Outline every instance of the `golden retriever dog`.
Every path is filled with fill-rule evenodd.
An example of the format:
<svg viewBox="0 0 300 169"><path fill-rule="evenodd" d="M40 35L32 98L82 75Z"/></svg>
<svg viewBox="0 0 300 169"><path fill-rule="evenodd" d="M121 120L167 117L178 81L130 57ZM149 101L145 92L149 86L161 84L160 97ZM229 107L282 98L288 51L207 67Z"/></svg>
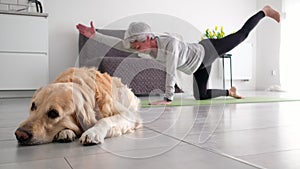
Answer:
<svg viewBox="0 0 300 169"><path fill-rule="evenodd" d="M21 123L15 134L20 145L31 145L47 143L55 141L62 142L70 142L80 137L79 141L83 144L98 144L104 142L104 138L116 136L131 132L140 127L142 123L138 111L140 101L127 86L123 84L119 78L109 76L107 73L101 73L93 68L69 68L64 72L50 84L37 90L34 94L30 106L30 115L25 121Z"/></svg>

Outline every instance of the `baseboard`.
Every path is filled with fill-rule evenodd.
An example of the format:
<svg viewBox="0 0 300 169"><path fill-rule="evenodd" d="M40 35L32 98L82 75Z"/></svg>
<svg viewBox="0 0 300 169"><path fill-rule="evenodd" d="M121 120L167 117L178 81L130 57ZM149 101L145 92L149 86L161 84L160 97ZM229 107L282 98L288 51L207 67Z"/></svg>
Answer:
<svg viewBox="0 0 300 169"><path fill-rule="evenodd" d="M15 98L31 98L33 95L35 91L36 90L21 90L15 91L17 90L10 91L6 91L0 90L0 99Z"/></svg>

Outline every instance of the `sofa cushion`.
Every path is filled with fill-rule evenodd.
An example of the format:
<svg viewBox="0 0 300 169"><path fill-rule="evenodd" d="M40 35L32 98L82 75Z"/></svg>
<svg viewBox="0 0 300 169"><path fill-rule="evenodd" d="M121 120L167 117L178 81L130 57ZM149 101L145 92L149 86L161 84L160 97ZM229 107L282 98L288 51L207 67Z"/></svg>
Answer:
<svg viewBox="0 0 300 169"><path fill-rule="evenodd" d="M165 83L163 79L165 79L166 75L164 66L158 63L151 59L136 58L132 58L128 57L127 58L121 57L104 57L101 62L99 66L99 72L106 72L115 77L120 77L122 82L128 85L136 95L140 95L147 94L155 92L160 91L160 93L165 92L160 90L165 88Z"/></svg>

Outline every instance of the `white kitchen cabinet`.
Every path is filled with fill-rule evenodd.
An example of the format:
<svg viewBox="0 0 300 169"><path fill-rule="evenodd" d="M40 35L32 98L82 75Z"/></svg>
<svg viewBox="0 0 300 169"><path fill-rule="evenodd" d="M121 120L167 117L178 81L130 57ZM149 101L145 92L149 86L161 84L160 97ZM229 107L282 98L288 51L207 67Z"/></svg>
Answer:
<svg viewBox="0 0 300 169"><path fill-rule="evenodd" d="M36 16L26 15L0 14L0 85L0 90L34 90L47 84L49 80L48 37L48 26L47 15Z"/></svg>

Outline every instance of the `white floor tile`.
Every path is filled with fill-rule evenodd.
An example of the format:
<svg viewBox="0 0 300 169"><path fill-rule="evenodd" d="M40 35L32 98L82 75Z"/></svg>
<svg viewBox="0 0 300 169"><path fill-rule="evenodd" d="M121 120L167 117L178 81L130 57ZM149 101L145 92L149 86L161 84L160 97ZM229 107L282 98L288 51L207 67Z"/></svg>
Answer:
<svg viewBox="0 0 300 169"><path fill-rule="evenodd" d="M166 168L201 168L205 169L216 168L256 168L253 166L260 166L273 169L281 168L288 169L295 169L300 167L299 155L300 145L299 121L300 117L299 111L300 107L300 102L262 103L258 103L216 106L200 106L148 108L141 109L141 115L144 121L144 128L133 133L114 138L106 139L104 144L93 146L82 146L77 140L72 143L53 143L36 146L19 146L14 136L14 132L20 122L24 120L28 115L30 99L0 99L0 168L83 168ZM243 96L271 96L290 97L290 95L283 93L257 92L243 92ZM239 161L238 159L244 160L244 162ZM250 166L248 162L254 165Z"/></svg>

